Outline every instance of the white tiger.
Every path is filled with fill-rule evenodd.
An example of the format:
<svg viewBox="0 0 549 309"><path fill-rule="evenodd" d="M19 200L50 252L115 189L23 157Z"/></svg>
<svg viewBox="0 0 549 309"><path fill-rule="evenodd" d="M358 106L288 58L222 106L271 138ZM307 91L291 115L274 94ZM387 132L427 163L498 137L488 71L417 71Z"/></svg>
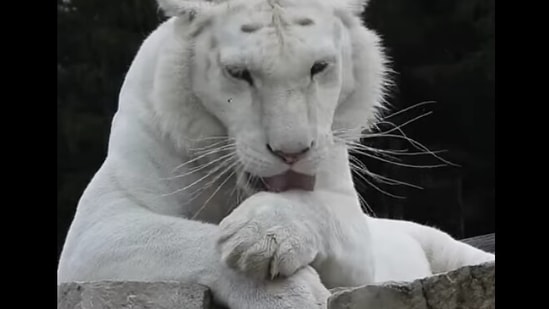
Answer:
<svg viewBox="0 0 549 309"><path fill-rule="evenodd" d="M174 280L203 284L211 288L215 301L231 308L325 308L330 288L361 285L390 280L411 280L466 265L494 260L495 256L462 243L435 229L410 222L373 218L363 214L351 177L346 143L375 122L376 112L382 105L387 76L386 61L377 35L362 24L359 16L366 5L365 0L255 0L201 1L159 0L159 5L171 18L162 24L144 41L128 72L119 97L119 109L114 118L106 160L83 194L64 246L58 269L58 281L131 280L147 281Z"/></svg>

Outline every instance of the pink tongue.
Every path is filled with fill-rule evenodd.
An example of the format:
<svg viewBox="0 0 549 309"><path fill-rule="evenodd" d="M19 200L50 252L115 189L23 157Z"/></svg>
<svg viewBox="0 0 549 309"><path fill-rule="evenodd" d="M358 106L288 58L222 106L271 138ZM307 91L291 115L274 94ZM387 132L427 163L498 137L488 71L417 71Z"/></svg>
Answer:
<svg viewBox="0 0 549 309"><path fill-rule="evenodd" d="M313 191L316 179L315 176L312 176L295 172L290 170L285 173L269 177L263 178L263 182L267 190L271 192L282 192L293 189L299 189L307 191Z"/></svg>

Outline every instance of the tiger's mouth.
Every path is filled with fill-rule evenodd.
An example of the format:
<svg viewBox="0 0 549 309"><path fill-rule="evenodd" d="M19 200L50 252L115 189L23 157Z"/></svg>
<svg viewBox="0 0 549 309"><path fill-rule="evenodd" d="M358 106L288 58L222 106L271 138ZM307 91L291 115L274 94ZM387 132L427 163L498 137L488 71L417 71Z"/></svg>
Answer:
<svg viewBox="0 0 549 309"><path fill-rule="evenodd" d="M277 192L284 192L290 190L296 190L313 191L316 183L316 176L299 173L292 170L285 171L287 172L268 177L258 177L246 172L246 175L252 188L258 191Z"/></svg>

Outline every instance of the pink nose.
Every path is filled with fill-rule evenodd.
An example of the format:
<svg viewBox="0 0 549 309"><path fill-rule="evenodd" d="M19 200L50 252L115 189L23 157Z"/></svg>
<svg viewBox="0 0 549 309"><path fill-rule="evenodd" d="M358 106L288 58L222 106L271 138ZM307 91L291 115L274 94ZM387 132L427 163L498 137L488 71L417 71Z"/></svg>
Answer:
<svg viewBox="0 0 549 309"><path fill-rule="evenodd" d="M307 147L297 152L289 153L279 150L273 150L271 146L267 143L267 149L273 154L281 159L286 163L289 164L293 164L298 161L302 159L310 149L310 147Z"/></svg>

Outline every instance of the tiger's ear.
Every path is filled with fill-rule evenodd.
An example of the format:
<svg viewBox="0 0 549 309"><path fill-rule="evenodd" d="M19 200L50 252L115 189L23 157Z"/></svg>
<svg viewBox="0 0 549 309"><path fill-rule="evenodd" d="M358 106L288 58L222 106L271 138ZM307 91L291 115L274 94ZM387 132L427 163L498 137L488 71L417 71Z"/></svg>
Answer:
<svg viewBox="0 0 549 309"><path fill-rule="evenodd" d="M370 1L371 0L344 0L343 2L345 6L352 14L356 15L360 15L363 13L367 6Z"/></svg>
<svg viewBox="0 0 549 309"><path fill-rule="evenodd" d="M180 16L187 16L191 21L197 15L201 14L205 10L207 10L213 6L220 1L192 0L157 0L159 7L164 13L167 17Z"/></svg>

